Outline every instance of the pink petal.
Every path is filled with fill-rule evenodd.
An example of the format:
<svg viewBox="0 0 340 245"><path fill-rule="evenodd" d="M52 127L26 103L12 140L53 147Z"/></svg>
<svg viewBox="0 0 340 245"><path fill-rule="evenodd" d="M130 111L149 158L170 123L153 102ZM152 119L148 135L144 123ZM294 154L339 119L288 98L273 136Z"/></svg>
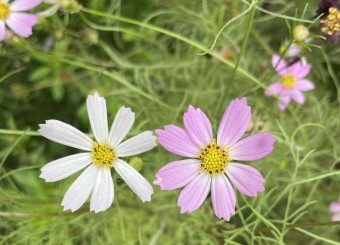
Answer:
<svg viewBox="0 0 340 245"><path fill-rule="evenodd" d="M5 21L4 23L1 19L0 21L0 41L4 40L6 36L6 34Z"/></svg>
<svg viewBox="0 0 340 245"><path fill-rule="evenodd" d="M340 212L340 203L334 202L332 202L329 208L331 212L335 213Z"/></svg>
<svg viewBox="0 0 340 245"><path fill-rule="evenodd" d="M262 192L265 190L264 185L265 180L264 179L260 172L259 172L254 168L247 165L235 163L229 163L226 167L225 169L226 173L231 181L240 192L248 196L256 197L258 192Z"/></svg>
<svg viewBox="0 0 340 245"><path fill-rule="evenodd" d="M296 56L300 53L301 49L302 48L298 45L293 43L290 47L285 55L285 57L291 57L289 58ZM286 46L288 43L289 42L285 42Z"/></svg>
<svg viewBox="0 0 340 245"><path fill-rule="evenodd" d="M240 139L247 129L251 120L251 108L247 104L246 98L242 98L241 100L237 99L234 100L230 103L223 116L218 130L217 141L218 145L224 148L228 146L231 146Z"/></svg>
<svg viewBox="0 0 340 245"><path fill-rule="evenodd" d="M184 115L184 127L191 140L198 146L205 146L209 144L212 140L213 139L212 128L209 120L205 114L205 113L200 110L201 109L196 109L192 106L190 105L187 112Z"/></svg>
<svg viewBox="0 0 340 245"><path fill-rule="evenodd" d="M37 18L36 16L32 14L20 13L11 13L9 17L6 21L7 25L11 28L12 31L21 36L26 38L31 35L32 35L32 28L37 22Z"/></svg>
<svg viewBox="0 0 340 245"><path fill-rule="evenodd" d="M306 79L301 79L303 80L298 80L295 86L295 88L301 91L306 91L313 90L315 87L315 85L310 81Z"/></svg>
<svg viewBox="0 0 340 245"><path fill-rule="evenodd" d="M177 203L181 208L181 213L187 212L192 212L198 209L202 204L208 195L210 190L211 178L205 171L194 178L181 192Z"/></svg>
<svg viewBox="0 0 340 245"><path fill-rule="evenodd" d="M296 102L299 104L303 104L305 102L305 98L302 92L298 90L293 90L291 93L291 98Z"/></svg>
<svg viewBox="0 0 340 245"><path fill-rule="evenodd" d="M340 214L334 214L331 219L333 221L340 221Z"/></svg>
<svg viewBox="0 0 340 245"><path fill-rule="evenodd" d="M201 161L194 159L188 159L186 160L176 161L168 164L161 168L156 174L157 180L154 181L154 184L159 185L162 190L173 190L182 187L186 185L200 173L200 165Z"/></svg>
<svg viewBox="0 0 340 245"><path fill-rule="evenodd" d="M281 82L277 82L275 83L270 85L265 92L265 96L269 96L276 95L280 93L282 89L282 86Z"/></svg>
<svg viewBox="0 0 340 245"><path fill-rule="evenodd" d="M196 158L201 152L200 148L195 144L191 141L188 135L185 130L181 128L174 125L169 125L164 127L166 129L162 130L157 130L155 131L158 136L158 140L161 145L167 150L175 154L186 157L191 157Z"/></svg>
<svg viewBox="0 0 340 245"><path fill-rule="evenodd" d="M286 70L287 65L283 58L276 54L275 53L272 57L272 65L280 76L282 76L286 74L287 72L287 68Z"/></svg>
<svg viewBox="0 0 340 245"><path fill-rule="evenodd" d="M289 73L291 74L298 79L302 79L303 78L309 74L311 69L311 65L309 64L304 65L300 62L297 62L292 65L288 67L287 68L287 73Z"/></svg>
<svg viewBox="0 0 340 245"><path fill-rule="evenodd" d="M21 11L25 11L36 7L43 1L41 0L15 0L10 6L11 11L17 12Z"/></svg>
<svg viewBox="0 0 340 245"><path fill-rule="evenodd" d="M223 218L227 221L231 220L230 219L230 216L235 213L236 199L236 197L232 187L229 181L224 174L218 174L220 175L215 175L212 177L211 196L212 203L215 214L218 218Z"/></svg>
<svg viewBox="0 0 340 245"><path fill-rule="evenodd" d="M275 139L270 133L264 132L262 133L255 134L245 138L238 142L229 149L228 152L229 157L230 157L235 160L246 161L251 161L260 159L264 157L270 153L273 149L273 144L275 143Z"/></svg>
<svg viewBox="0 0 340 245"><path fill-rule="evenodd" d="M291 99L292 98L288 95L282 95L282 93L279 99L278 104L278 105L281 110L284 111L289 103L290 103Z"/></svg>

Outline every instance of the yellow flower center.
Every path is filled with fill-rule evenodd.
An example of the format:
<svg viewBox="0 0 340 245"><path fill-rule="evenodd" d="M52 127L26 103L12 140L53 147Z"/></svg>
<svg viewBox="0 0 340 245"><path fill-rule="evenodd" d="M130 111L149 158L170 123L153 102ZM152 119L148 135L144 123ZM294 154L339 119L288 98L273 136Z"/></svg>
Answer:
<svg viewBox="0 0 340 245"><path fill-rule="evenodd" d="M91 155L93 158L93 162L99 166L100 167L113 167L113 165L112 161L118 158L115 154L114 151L115 150L111 148L106 144L101 145L97 142L95 142L94 145Z"/></svg>
<svg viewBox="0 0 340 245"><path fill-rule="evenodd" d="M321 19L321 23L323 24L323 26L321 30L322 32L327 34L328 35L332 35L336 32L340 31L340 11L336 8L333 7L329 8L329 13L326 19L322 20Z"/></svg>
<svg viewBox="0 0 340 245"><path fill-rule="evenodd" d="M8 17L10 12L10 8L9 5L4 3L0 0L0 20L4 20L8 18L6 17Z"/></svg>
<svg viewBox="0 0 340 245"><path fill-rule="evenodd" d="M225 166L232 160L227 154L227 147L224 149L217 145L215 139L213 139L213 141L205 147L201 147L201 154L197 157L202 160L202 162L200 166L202 172L207 171L210 175L223 173L224 171Z"/></svg>
<svg viewBox="0 0 340 245"><path fill-rule="evenodd" d="M282 82L281 80L282 85L286 88L291 88L295 86L297 79L293 76L290 74L288 74L282 77Z"/></svg>

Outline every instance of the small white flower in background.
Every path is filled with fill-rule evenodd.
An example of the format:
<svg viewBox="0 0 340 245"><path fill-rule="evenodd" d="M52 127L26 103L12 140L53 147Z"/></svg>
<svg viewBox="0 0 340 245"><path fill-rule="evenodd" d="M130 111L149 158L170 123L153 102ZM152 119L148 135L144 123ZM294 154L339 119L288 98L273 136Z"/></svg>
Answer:
<svg viewBox="0 0 340 245"><path fill-rule="evenodd" d="M87 108L91 126L96 141L92 141L88 136L72 126L57 120L47 120L45 124L41 124L38 131L45 137L55 142L86 151L86 153L79 153L50 162L42 168L40 177L49 182L59 181L87 167L71 186L66 193L62 202L65 211L69 209L73 212L79 209L86 201L91 193L90 211L100 212L104 211L110 207L114 198L114 187L110 169L113 167L114 169L143 202L150 201L153 193L153 188L143 176L131 166L119 158L133 156L150 150L156 146L156 138L151 131L147 131L129 139L122 143L123 139L126 137L134 122L135 115L130 108L121 107L117 113L114 120L110 132L108 128L106 102L104 98L95 93L94 95L89 95L87 99Z"/></svg>
<svg viewBox="0 0 340 245"><path fill-rule="evenodd" d="M53 6L45 10L38 13L37 14L38 17L42 18L46 18L53 15L54 14L58 11L61 6L59 2L59 0L45 0L42 2L49 4L53 5Z"/></svg>
<svg viewBox="0 0 340 245"><path fill-rule="evenodd" d="M64 10L69 13L75 13L79 12L80 8L80 6L78 2L74 0L43 0L43 2L49 4L53 5L53 6L45 10L38 13L37 16L41 18L45 18L49 17L53 15L60 9Z"/></svg>

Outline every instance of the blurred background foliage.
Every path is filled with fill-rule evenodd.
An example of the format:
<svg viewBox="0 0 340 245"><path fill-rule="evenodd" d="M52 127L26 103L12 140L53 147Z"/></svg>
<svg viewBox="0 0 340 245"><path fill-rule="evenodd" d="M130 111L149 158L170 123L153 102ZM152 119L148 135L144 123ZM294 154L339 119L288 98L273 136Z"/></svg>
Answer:
<svg viewBox="0 0 340 245"><path fill-rule="evenodd" d="M34 28L34 35L27 40L13 36L0 44L0 129L0 163L0 244L274 244L339 244L340 230L335 226L283 229L282 225L297 223L330 222L329 204L339 198L339 138L339 98L340 49L336 44L323 45L321 38L315 41L319 48L304 49L303 54L314 67L309 77L316 85L316 89L306 93L307 99L305 105L291 104L285 113L278 110L275 98L265 98L263 87L279 80L271 66L271 57L290 36L289 27L299 23L284 16L300 18L305 8L304 19L310 21L314 19L319 1L267 0L256 3L271 14L256 9L253 25L239 66L263 85L257 84L239 71L233 77L233 68L210 55L199 55L203 51L172 36L143 27L83 12L72 14L61 8L54 16L41 20ZM119 107L124 105L136 112L136 121L129 137L145 130L154 130L168 124L182 124L182 116L189 104L202 108L208 115L216 129L226 107L232 99L246 96L253 110L253 122L249 132L271 131L278 140L272 154L265 159L252 163L266 178L266 191L254 199L237 194L239 208L229 223L215 218L209 198L197 212L182 215L176 204L179 191L160 191L156 185L152 202L144 204L113 172L116 187L114 204L108 211L99 214L91 213L87 204L75 213L63 212L60 203L66 190L79 174L55 183L47 183L39 177L41 166L53 160L79 151L33 135L39 125L48 119L56 119L73 125L84 132L90 132L85 103L87 95L97 90L107 100L109 123L111 123ZM225 23L248 8L247 1L231 0L174 1L142 0L124 1L93 0L80 2L86 8L129 18L141 24L151 24L187 38L207 48L211 46L217 33ZM230 64L235 64L239 56L249 20L249 13L232 22L222 33L213 51L221 55ZM151 183L157 170L168 162L180 158L166 152L161 146L140 156L143 160L142 173ZM319 35L319 21L309 27L312 34ZM50 5L42 4L38 10L46 9Z"/></svg>

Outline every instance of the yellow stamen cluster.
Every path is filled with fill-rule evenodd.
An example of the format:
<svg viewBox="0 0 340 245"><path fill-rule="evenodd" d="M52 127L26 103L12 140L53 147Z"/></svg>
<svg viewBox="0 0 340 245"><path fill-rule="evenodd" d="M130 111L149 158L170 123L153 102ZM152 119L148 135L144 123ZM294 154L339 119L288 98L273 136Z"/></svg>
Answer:
<svg viewBox="0 0 340 245"><path fill-rule="evenodd" d="M291 88L295 86L297 79L293 76L290 74L288 74L282 77L282 82L281 80L282 85L286 88Z"/></svg>
<svg viewBox="0 0 340 245"><path fill-rule="evenodd" d="M224 149L217 145L215 138L212 142L205 147L201 147L202 153L197 157L202 160L202 162L200 167L202 172L207 171L210 175L223 173L224 171L225 166L232 160L227 154L227 148Z"/></svg>
<svg viewBox="0 0 340 245"><path fill-rule="evenodd" d="M97 164L100 167L113 167L113 165L112 161L118 158L115 154L114 151L114 149L110 148L107 144L103 144L101 145L97 142L95 142L94 145L91 155L93 158L93 163Z"/></svg>
<svg viewBox="0 0 340 245"><path fill-rule="evenodd" d="M336 8L332 7L330 8L329 9L329 13L326 19L320 21L322 22L323 26L321 30L322 32L327 34L328 35L332 35L336 32L339 32L340 30L340 11Z"/></svg>
<svg viewBox="0 0 340 245"><path fill-rule="evenodd" d="M9 5L4 3L0 0L0 20L6 20L10 13L10 9Z"/></svg>

